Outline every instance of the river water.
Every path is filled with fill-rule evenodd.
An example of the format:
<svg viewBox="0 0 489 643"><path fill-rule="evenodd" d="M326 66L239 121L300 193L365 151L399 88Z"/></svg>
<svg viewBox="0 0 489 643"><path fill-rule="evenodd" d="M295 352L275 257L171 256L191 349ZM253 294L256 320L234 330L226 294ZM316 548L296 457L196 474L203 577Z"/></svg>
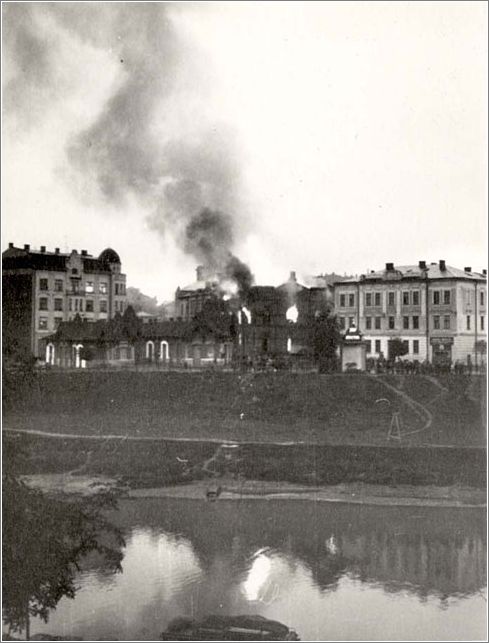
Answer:
<svg viewBox="0 0 489 643"><path fill-rule="evenodd" d="M195 499L149 498L122 501L115 520L124 530L126 544L122 574L103 575L91 559L79 577L79 590L74 600L62 599L48 623L32 622L32 632L49 632L67 637L74 635L86 639L155 640L171 619L182 615L199 617L209 614L261 614L294 628L302 640L486 640L486 515L483 509L374 506L294 500L219 500L213 503Z"/></svg>

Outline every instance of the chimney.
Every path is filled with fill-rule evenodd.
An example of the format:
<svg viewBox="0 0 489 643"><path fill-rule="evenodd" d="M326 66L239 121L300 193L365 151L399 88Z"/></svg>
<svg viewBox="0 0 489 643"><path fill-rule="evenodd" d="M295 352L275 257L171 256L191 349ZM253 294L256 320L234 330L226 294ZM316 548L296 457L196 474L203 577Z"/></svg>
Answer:
<svg viewBox="0 0 489 643"><path fill-rule="evenodd" d="M464 267L464 272L469 273L473 272L472 271L472 268L470 267Z"/></svg>
<svg viewBox="0 0 489 643"><path fill-rule="evenodd" d="M487 269L483 269L482 272L483 275L486 276L487 276Z"/></svg>
<svg viewBox="0 0 489 643"><path fill-rule="evenodd" d="M40 246L40 251L41 253L45 253L46 251L46 246Z"/></svg>
<svg viewBox="0 0 489 643"><path fill-rule="evenodd" d="M81 251L81 255L83 256L87 256L88 252L87 254L87 250L83 249Z"/></svg>
<svg viewBox="0 0 489 643"><path fill-rule="evenodd" d="M445 260L439 260L439 267L440 271L446 271L446 264Z"/></svg>
<svg viewBox="0 0 489 643"><path fill-rule="evenodd" d="M196 271L197 281L202 281L204 278L204 266L200 265L198 267L197 265Z"/></svg>
<svg viewBox="0 0 489 643"><path fill-rule="evenodd" d="M290 271L289 281L296 281L296 271Z"/></svg>
<svg viewBox="0 0 489 643"><path fill-rule="evenodd" d="M426 262L427 261L421 260L420 260L418 264L418 265L421 270L425 270L427 269Z"/></svg>
<svg viewBox="0 0 489 643"><path fill-rule="evenodd" d="M30 251L30 245L28 244L24 244L24 250L26 251Z"/></svg>
<svg viewBox="0 0 489 643"><path fill-rule="evenodd" d="M386 263L386 271L393 271L394 269L394 264L392 263Z"/></svg>
<svg viewBox="0 0 489 643"><path fill-rule="evenodd" d="M72 249L72 254L78 254L77 250L76 249Z"/></svg>
<svg viewBox="0 0 489 643"><path fill-rule="evenodd" d="M55 249L55 254L60 254L60 250L57 246Z"/></svg>
<svg viewBox="0 0 489 643"><path fill-rule="evenodd" d="M9 247L10 249L14 248L14 244L13 242L9 242Z"/></svg>

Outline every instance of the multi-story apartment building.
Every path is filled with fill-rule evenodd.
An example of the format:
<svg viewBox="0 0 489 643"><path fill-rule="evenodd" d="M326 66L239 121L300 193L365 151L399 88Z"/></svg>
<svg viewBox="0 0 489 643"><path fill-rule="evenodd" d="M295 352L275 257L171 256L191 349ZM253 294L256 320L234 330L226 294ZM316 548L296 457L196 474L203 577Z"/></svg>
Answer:
<svg viewBox="0 0 489 643"><path fill-rule="evenodd" d="M460 361L476 363L484 359L486 330L486 269L482 273L474 272L470 266L462 270L448 266L444 260L431 264L421 261L417 265L396 266L392 263L387 263L384 270L376 271L335 284L335 309L343 329L356 325L363 334L367 345L367 357L389 356L389 342L394 338L401 338L408 350L406 359L439 363Z"/></svg>
<svg viewBox="0 0 489 643"><path fill-rule="evenodd" d="M10 243L8 249L2 253L3 303L2 309L3 319L4 349L20 350L40 358L45 358L43 339L54 332L61 321L71 321L77 314L88 322L110 318L126 309L126 275L121 272L121 262L118 254L108 247L96 258L81 249L80 253L75 250L68 254L63 253L57 248L51 253L43 246L38 250L31 250L29 245L19 248Z"/></svg>

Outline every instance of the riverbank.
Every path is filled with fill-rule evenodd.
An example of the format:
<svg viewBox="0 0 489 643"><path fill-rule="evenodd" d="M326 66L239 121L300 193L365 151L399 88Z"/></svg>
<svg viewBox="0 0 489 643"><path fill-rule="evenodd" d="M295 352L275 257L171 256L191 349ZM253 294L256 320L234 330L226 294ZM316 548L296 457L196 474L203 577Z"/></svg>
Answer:
<svg viewBox="0 0 489 643"><path fill-rule="evenodd" d="M452 375L438 378L421 375L394 375L291 373L239 373L214 371L188 372L51 371L37 373L29 382L7 391L4 401L4 425L10 429L90 436L115 435L128 438L186 438L192 440L230 440L242 442L292 442L360 446L437 446L484 447L486 442L485 421L485 378ZM391 427L394 412L399 421L394 439Z"/></svg>
<svg viewBox="0 0 489 643"><path fill-rule="evenodd" d="M423 506L444 507L486 507L486 493L480 489L452 485L443 487L404 485L395 486L355 483L313 487L282 482L270 482L255 480L244 480L240 481L224 478L219 480L219 490L216 501L229 500L252 499L267 500L278 499L349 503L371 505ZM208 500L208 491L214 492L218 489L216 484L203 481L181 485L150 488L121 488L118 479L102 476L96 476L61 474L38 474L22 477L23 481L28 485L48 493L61 494L89 495L104 490L119 488L123 498L136 500L143 498L176 498Z"/></svg>

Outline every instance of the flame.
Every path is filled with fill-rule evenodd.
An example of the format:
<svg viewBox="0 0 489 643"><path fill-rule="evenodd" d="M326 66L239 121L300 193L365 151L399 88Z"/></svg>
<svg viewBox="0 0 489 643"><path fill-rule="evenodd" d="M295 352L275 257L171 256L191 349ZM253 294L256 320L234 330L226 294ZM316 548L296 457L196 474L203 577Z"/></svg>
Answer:
<svg viewBox="0 0 489 643"><path fill-rule="evenodd" d="M242 313L244 314L246 318L248 323L251 323L251 312L247 307L243 306L241 309Z"/></svg>
<svg viewBox="0 0 489 643"><path fill-rule="evenodd" d="M298 310L296 305L293 305L287 310L286 315L287 320L291 321L296 324L298 317Z"/></svg>
<svg viewBox="0 0 489 643"><path fill-rule="evenodd" d="M224 279L219 283L220 290L224 293L222 298L226 301L234 297L238 294L239 287L236 281L232 279Z"/></svg>

